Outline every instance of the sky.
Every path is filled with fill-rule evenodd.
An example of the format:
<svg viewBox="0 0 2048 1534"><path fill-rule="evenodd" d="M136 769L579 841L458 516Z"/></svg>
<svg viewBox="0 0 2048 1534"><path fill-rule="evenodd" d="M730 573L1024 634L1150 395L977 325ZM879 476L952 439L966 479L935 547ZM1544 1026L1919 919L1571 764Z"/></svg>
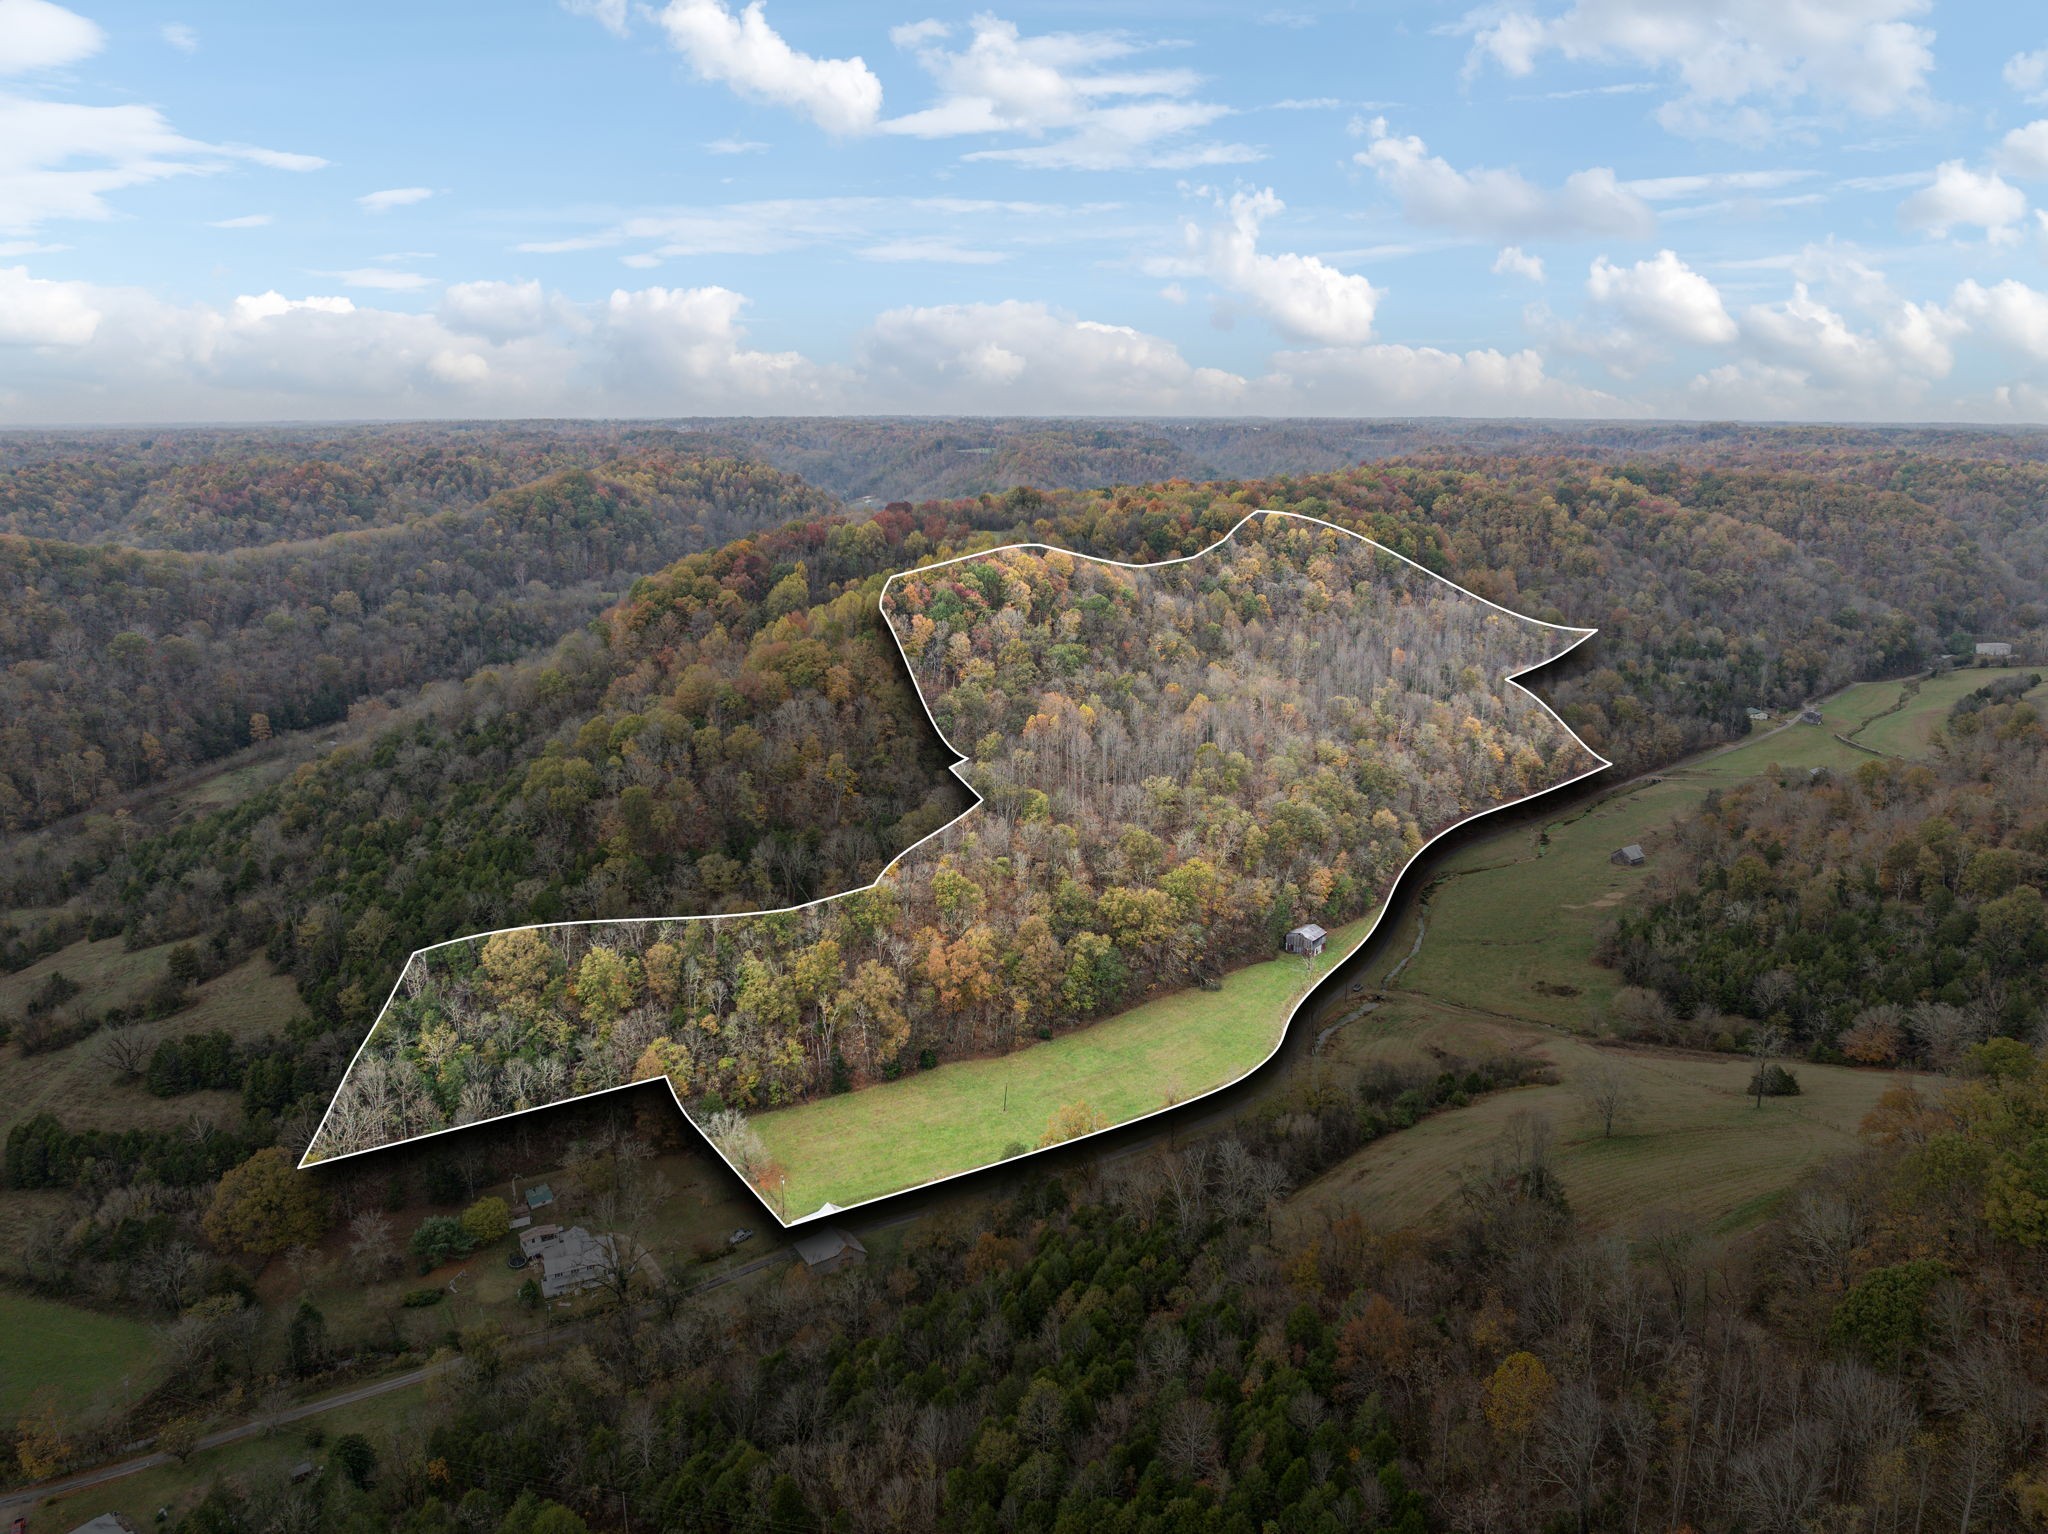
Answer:
<svg viewBox="0 0 2048 1534"><path fill-rule="evenodd" d="M0 424L773 414L1329 415L2036 422L2048 420L2048 8L1966 0L1427 0L1021 3L982 9L796 0L509 0L332 6L0 0Z"/></svg>

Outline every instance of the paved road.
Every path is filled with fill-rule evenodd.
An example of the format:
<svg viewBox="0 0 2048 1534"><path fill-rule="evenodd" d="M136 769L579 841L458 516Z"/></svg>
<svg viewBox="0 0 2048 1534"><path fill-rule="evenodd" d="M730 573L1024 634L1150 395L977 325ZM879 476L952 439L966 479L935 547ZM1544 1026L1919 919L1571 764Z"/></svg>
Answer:
<svg viewBox="0 0 2048 1534"><path fill-rule="evenodd" d="M452 1357L217 1430L199 1439L197 1450L209 1450L271 1432L286 1425L412 1387L455 1368L461 1359ZM46 1498L90 1488L172 1462L170 1454L150 1452L0 1495L0 1528L16 1517L27 1516ZM794 1259L793 1248L783 1247L693 1285L688 1293L693 1296L726 1286L767 1267ZM525 1352L560 1346L565 1339L593 1325L595 1318L512 1339L511 1346Z"/></svg>

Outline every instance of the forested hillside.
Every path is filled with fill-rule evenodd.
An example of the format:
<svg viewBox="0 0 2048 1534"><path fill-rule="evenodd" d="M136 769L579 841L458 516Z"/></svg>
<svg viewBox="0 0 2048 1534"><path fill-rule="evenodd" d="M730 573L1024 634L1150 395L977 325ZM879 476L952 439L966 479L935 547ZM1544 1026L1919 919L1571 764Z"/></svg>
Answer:
<svg viewBox="0 0 2048 1534"><path fill-rule="evenodd" d="M1715 795L1680 836L1681 860L1661 874L1661 891L1619 920L1606 946L1611 960L1632 984L1652 990L1668 1013L1648 1018L1649 1027L1684 1031L1687 1019L1723 1013L1777 1030L1789 1046L1882 1065L1904 1060L1936 1070L1953 1067L1965 1048L1990 1036L2028 1037L2041 1020L2048 937L2042 890L2048 883L2048 774L2043 773L2044 731L2023 678L1983 688L1958 702L1928 764L1875 756L1846 777L1798 771Z"/></svg>
<svg viewBox="0 0 2048 1534"><path fill-rule="evenodd" d="M311 1155L339 1156L660 1075L699 1113L778 1106L898 1076L908 1065L1008 1052L1128 1006L1135 997L1183 989L1277 952L1283 934L1303 921L1342 926L1378 908L1417 849L1450 824L1593 771L1598 762L1507 679L1566 650L1579 636L1515 619L1333 528L1278 516L1253 518L1201 558L1137 570L1033 550L998 551L894 579L881 604L944 737L973 751L966 777L982 803L893 864L874 887L788 913L520 928L414 956L327 1116ZM630 846L649 851L701 834L705 816L682 787L625 789L619 808ZM829 674L832 651L791 614L767 632L785 674ZM813 820L829 834L859 812L860 780L840 755L825 762ZM683 722L666 709L614 730L612 744L631 759L643 735L677 736Z"/></svg>
<svg viewBox="0 0 2048 1534"><path fill-rule="evenodd" d="M229 472L213 461L151 483L135 512L158 531L174 516L193 540L210 545L276 535L295 540L221 553L145 552L117 546L0 535L0 830L31 828L287 730L336 723L355 702L519 657L586 623L631 578L688 550L829 509L827 497L761 466L652 451L549 474L465 505L482 484L509 477L504 463L402 464L386 479L321 463L281 469L264 461L229 465L250 478L223 501L205 494L198 478ZM433 511L442 496L463 509Z"/></svg>
<svg viewBox="0 0 2048 1534"><path fill-rule="evenodd" d="M1150 1526L1443 1528L2022 1529L2044 1504L2030 1315L2039 1309L2041 1076L2009 1038L2039 1010L2038 720L2001 694L1960 709L1928 763L1730 790L1685 837L1685 868L1619 927L1650 1018L1779 1027L1792 1050L1951 1067L1959 1080L1893 1098L1855 1165L1791 1198L1734 1254L1697 1229L1646 1226L1634 1247L1576 1229L1528 1127L1471 1179L1469 1219L1431 1237L1351 1227L1268 1246L1271 1201L1367 1140L1529 1077L1527 1059L1458 1059L1327 1083L1158 1174L1041 1190L988 1212L981 1237L922 1230L879 1285L848 1279L830 1336L802 1279L740 1302L728 1322L676 1297L531 1374L475 1333L431 1439L363 1483L329 1474L296 1513L232 1488L189 1527L484 1528L565 1527L767 1506L792 1527L860 1517L935 1527L1048 1528L1138 1508ZM1421 459L1249 482L1013 492L843 516L758 466L718 472L797 499L789 520L653 566L594 625L416 696L343 747L217 809L85 815L0 848L0 960L22 997L0 1023L11 1068L64 1060L167 1109L147 1125L107 1129L86 1090L5 1127L4 1207L35 1285L175 1322L195 1393L238 1403L292 1361L259 1343L246 1233L214 1219L301 1147L408 952L427 942L514 924L794 903L857 885L964 805L876 607L887 574L1026 538L1137 562L1196 552L1258 505L1337 520L1518 611L1603 632L1533 684L1624 773L1743 732L1748 704L1779 710L1858 678L1904 675L1981 638L2041 645L2048 483L2030 438L1676 429L1661 450L1621 429L1580 455L1490 456L1448 436ZM646 558L661 472L709 472L666 440L604 427L608 458L649 475L550 461L424 523L302 525L316 542L395 539L418 572L435 518L519 529L567 501L546 577ZM284 561L286 550L225 554L195 551L36 553L54 565L103 555L139 604L163 586L247 615L226 657L260 671L268 608L234 596L236 560ZM291 1204L284 1244L368 1213L411 1175L397 1156L327 1171L336 1203ZM275 967L296 986L303 1014L268 1003L225 1041L192 1000ZM170 434L109 451L192 469L213 450ZM9 473L43 472L77 443L8 438ZM42 689L61 660L40 623L10 635ZM18 1466L52 1464L40 1422L0 1424ZM361 585L309 575L302 620ZM434 591L391 562L383 612ZM514 557L490 535L479 558L501 575ZM843 1479L853 1462L888 1467L879 1486ZM130 976L116 993L82 963Z"/></svg>

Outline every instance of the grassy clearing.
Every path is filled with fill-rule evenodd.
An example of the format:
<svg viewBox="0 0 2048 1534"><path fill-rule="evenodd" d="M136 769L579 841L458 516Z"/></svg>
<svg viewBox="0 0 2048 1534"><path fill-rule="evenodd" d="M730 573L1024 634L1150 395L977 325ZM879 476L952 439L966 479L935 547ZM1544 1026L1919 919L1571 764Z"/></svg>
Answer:
<svg viewBox="0 0 2048 1534"><path fill-rule="evenodd" d="M61 1412L77 1411L112 1399L133 1399L151 1384L153 1333L143 1322L0 1289L0 1421L12 1423L26 1406L43 1392L53 1392Z"/></svg>
<svg viewBox="0 0 2048 1534"><path fill-rule="evenodd" d="M328 1446L339 1436L356 1432L368 1438L385 1466L400 1463L415 1443L414 1425L432 1408L434 1387L430 1381L285 1426L272 1435L254 1437L194 1454L186 1464L158 1466L101 1486L44 1501L30 1527L70 1528L107 1512L125 1515L136 1528L152 1528L158 1507L170 1506L173 1520L199 1500L216 1479L231 1477L251 1486L288 1475L291 1466L304 1459L323 1466Z"/></svg>
<svg viewBox="0 0 2048 1534"><path fill-rule="evenodd" d="M1307 988L1310 968L1300 959L1277 959L1235 971L1217 992L1179 992L1004 1058L957 1062L849 1094L759 1115L754 1122L774 1158L789 1174L783 1197L792 1218L831 1202L843 1207L996 1162L1011 1145L1036 1146L1058 1108L1084 1101L1108 1124L1123 1123L1237 1080L1266 1058L1280 1038L1293 1005ZM1313 975L1324 976L1365 937L1369 920L1334 931Z"/></svg>
<svg viewBox="0 0 2048 1534"><path fill-rule="evenodd" d="M1553 1163L1575 1212L1594 1227L1623 1225L1653 1210L1666 1210L1725 1234L1765 1218L1784 1189L1824 1159L1854 1148L1857 1124L1896 1077L1891 1073L1797 1064L1803 1096L1766 1100L1760 1110L1744 1092L1750 1066L1745 1059L1673 1051L1611 1048L1525 1024L1483 1018L1496 1045L1530 1048L1552 1064L1560 1081L1498 1094L1373 1143L1303 1190L1290 1204L1287 1218L1310 1230L1337 1214L1355 1211L1382 1228L1436 1224L1454 1211L1465 1171L1485 1166L1493 1143L1518 1113L1545 1114L1554 1126ZM1454 1009L1421 1000L1402 1000L1369 1019L1370 1033L1350 1046L1396 1054L1434 1044L1469 1054L1485 1037ZM1595 1063L1611 1064L1628 1080L1637 1107L1614 1137L1601 1138L1576 1088Z"/></svg>
<svg viewBox="0 0 2048 1534"><path fill-rule="evenodd" d="M0 1129L44 1111L54 1112L72 1127L161 1128L183 1123L197 1115L217 1124L231 1123L240 1113L239 1093L212 1090L170 1098L153 1097L139 1082L118 1082L101 1059L104 1034L94 1034L61 1050L25 1056L13 1045L0 1047ZM268 961L258 956L200 986L193 1005L168 1018L132 1025L146 1043L214 1029L224 1030L241 1042L277 1031L301 1009L293 982L271 972ZM137 990L152 982L164 963L158 949L121 958L155 960L141 969ZM124 983L66 968L66 972L88 987Z"/></svg>
<svg viewBox="0 0 2048 1534"><path fill-rule="evenodd" d="M1931 754L1933 733L1959 699L2001 677L2028 674L2032 668L1962 668L1924 682L1915 697L1900 712L1874 719L1853 737L1860 742L1890 754L1908 757L1923 757Z"/></svg>
<svg viewBox="0 0 2048 1534"><path fill-rule="evenodd" d="M12 974L0 976L0 1012L19 1014L25 1010L30 997L53 972L60 971L83 988L73 1004L100 1009L135 1000L162 975L172 943L132 952L125 951L121 937L73 943Z"/></svg>
<svg viewBox="0 0 2048 1534"><path fill-rule="evenodd" d="M1537 830L1520 828L1473 842L1445 862L1429 908L1427 940L1396 982L1405 989L1470 1007L1581 1029L1595 1026L1619 985L1618 976L1591 963L1595 944L1614 912L1653 873L1674 823L1693 811L1708 791L1776 769L1822 768L1847 772L1870 758L1833 737L1860 727L1899 699L1903 683L1861 683L1823 704L1824 726L1789 724L1697 758ZM1899 711L1876 721L1902 733L1928 730L1966 688L1928 685ZM1613 865L1609 855L1629 842L1642 845L1650 862L1640 869ZM1388 944L1389 964L1405 953L1414 929Z"/></svg>

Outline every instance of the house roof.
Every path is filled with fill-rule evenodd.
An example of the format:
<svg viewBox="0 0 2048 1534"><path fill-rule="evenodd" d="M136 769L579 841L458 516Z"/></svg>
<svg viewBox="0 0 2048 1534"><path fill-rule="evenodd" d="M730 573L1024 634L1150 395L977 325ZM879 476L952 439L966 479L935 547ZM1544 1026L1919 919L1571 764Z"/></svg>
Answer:
<svg viewBox="0 0 2048 1534"><path fill-rule="evenodd" d="M135 1534L135 1526L122 1515L110 1512L99 1515L72 1530L70 1534Z"/></svg>
<svg viewBox="0 0 2048 1534"><path fill-rule="evenodd" d="M865 1248L853 1235L836 1227L829 1227L815 1233L799 1237L794 1243L795 1249L806 1264L814 1266L830 1260L848 1249L865 1254Z"/></svg>
<svg viewBox="0 0 2048 1534"><path fill-rule="evenodd" d="M1299 934L1308 938L1312 941L1327 938L1327 932L1319 925L1311 923L1294 928L1289 935Z"/></svg>
<svg viewBox="0 0 2048 1534"><path fill-rule="evenodd" d="M554 1202L554 1195L548 1184L534 1184L525 1191L524 1200L530 1210Z"/></svg>
<svg viewBox="0 0 2048 1534"><path fill-rule="evenodd" d="M1632 843L1625 845L1618 850L1623 857L1638 860L1643 859L1645 855L1641 845Z"/></svg>

